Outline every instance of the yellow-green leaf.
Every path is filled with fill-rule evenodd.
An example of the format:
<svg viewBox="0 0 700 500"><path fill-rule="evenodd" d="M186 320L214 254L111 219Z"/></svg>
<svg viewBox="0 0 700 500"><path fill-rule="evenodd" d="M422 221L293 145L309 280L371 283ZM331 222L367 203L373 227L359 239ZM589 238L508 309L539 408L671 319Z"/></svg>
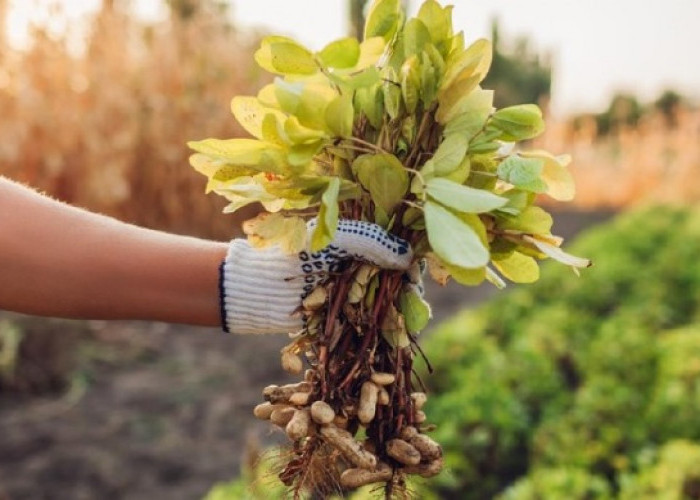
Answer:
<svg viewBox="0 0 700 500"><path fill-rule="evenodd" d="M398 77L393 68L387 67L384 77L384 81L382 85L384 104L386 111L391 119L395 119L399 115L401 108L401 86L398 81Z"/></svg>
<svg viewBox="0 0 700 500"><path fill-rule="evenodd" d="M425 46L431 42L431 34L425 24L419 18L411 18L406 24L403 30L403 38L404 56L407 58L413 55L422 53Z"/></svg>
<svg viewBox="0 0 700 500"><path fill-rule="evenodd" d="M560 201L571 201L575 196L575 185L573 177L567 167L571 160L570 155L564 155L556 157L545 151L530 151L526 152L519 152L520 156L527 158L536 158L542 160L543 165L541 177L547 186L547 194L553 198Z"/></svg>
<svg viewBox="0 0 700 500"><path fill-rule="evenodd" d="M278 111L262 105L257 97L243 96L235 96L231 102L231 110L235 118L247 132L259 139L263 139L262 129L263 121L266 115L272 114L281 118L285 116Z"/></svg>
<svg viewBox="0 0 700 500"><path fill-rule="evenodd" d="M547 186L541 177L544 161L538 158L524 158L517 155L512 155L499 164L497 171L498 177L503 180L522 190L538 193L542 193L547 190Z"/></svg>
<svg viewBox="0 0 700 500"><path fill-rule="evenodd" d="M500 260L494 260L493 264L496 268L503 276L516 283L532 283L538 281L540 274L540 270L538 264L534 258L515 251L510 254L507 258Z"/></svg>
<svg viewBox="0 0 700 500"><path fill-rule="evenodd" d="M441 91L445 91L459 81L476 77L478 83L485 77L491 64L493 56L493 51L491 42L485 39L477 40L464 50L460 52L455 52L451 54L447 61L447 67L441 85Z"/></svg>
<svg viewBox="0 0 700 500"><path fill-rule="evenodd" d="M290 142L284 131L284 121L283 116L278 119L278 115L271 113L267 113L264 117L262 122L261 129L262 139L267 142L282 146L288 146Z"/></svg>
<svg viewBox="0 0 700 500"><path fill-rule="evenodd" d="M351 95L347 93L338 96L332 101L331 101L326 109L326 113L325 120L329 130L336 136L346 138L352 136L354 115L354 109Z"/></svg>
<svg viewBox="0 0 700 500"><path fill-rule="evenodd" d="M269 71L275 73L289 75L310 75L316 73L319 69L314 58L312 53L307 49L297 42L289 38L276 36L267 37L263 40L260 48L255 54L255 60L260 66Z"/></svg>
<svg viewBox="0 0 700 500"><path fill-rule="evenodd" d="M380 59L385 50L387 43L381 36L376 36L378 37L367 38L360 43L360 54L359 59L354 69L359 71L376 65Z"/></svg>
<svg viewBox="0 0 700 500"><path fill-rule="evenodd" d="M451 106L440 106L436 114L436 118L440 124L447 124L446 134L459 130L464 132L470 138L474 136L478 131L482 129L493 109L493 100L494 92L491 90L485 90L478 86L469 93L462 96Z"/></svg>
<svg viewBox="0 0 700 500"><path fill-rule="evenodd" d="M427 181L426 190L429 196L435 201L443 205L461 212L476 213L489 212L506 204L508 200L485 190L464 186L443 178L436 177Z"/></svg>
<svg viewBox="0 0 700 500"><path fill-rule="evenodd" d="M302 144L315 142L326 137L326 133L321 130L318 130L306 127L300 123L299 119L295 116L291 116L285 121L284 130L291 141L296 144Z"/></svg>
<svg viewBox="0 0 700 500"><path fill-rule="evenodd" d="M285 254L295 254L301 251L306 247L307 241L307 229L306 222L298 216L286 217L278 213L263 213L243 223L244 234L248 235L248 240L254 248L263 248L278 244Z"/></svg>
<svg viewBox="0 0 700 500"><path fill-rule="evenodd" d="M420 64L417 56L413 55L406 60L402 66L400 76L401 90L404 103L409 113L415 112L420 96Z"/></svg>
<svg viewBox="0 0 700 500"><path fill-rule="evenodd" d="M401 0L374 0L369 9L365 24L364 35L364 39L380 36L387 41L391 39L395 33L398 27L399 17L401 6Z"/></svg>
<svg viewBox="0 0 700 500"><path fill-rule="evenodd" d="M278 146L266 142L253 139L228 139L224 140L216 139L207 139L200 141L192 141L188 142L188 146L195 151L216 159L222 160L226 163L241 166L253 167L261 171L269 171L274 172L278 170L275 166L278 156L282 154L282 150Z"/></svg>
<svg viewBox="0 0 700 500"><path fill-rule="evenodd" d="M549 234L553 223L551 215L541 208L536 206L531 206L526 208L516 217L509 217L505 219L498 224L501 229L512 230L530 234Z"/></svg>
<svg viewBox="0 0 700 500"><path fill-rule="evenodd" d="M401 294L399 300L399 309L404 318L407 331L412 334L416 334L423 330L427 325L431 317L431 309L427 302L413 289L409 288L404 290Z"/></svg>
<svg viewBox="0 0 700 500"><path fill-rule="evenodd" d="M416 17L421 20L425 25L432 38L433 43L439 44L452 36L452 12L453 6L450 5L443 8L436 0L426 0L421 6Z"/></svg>
<svg viewBox="0 0 700 500"><path fill-rule="evenodd" d="M451 134L441 142L432 159L435 175L444 176L449 174L459 167L466 155L468 146L468 138L460 134Z"/></svg>
<svg viewBox="0 0 700 500"><path fill-rule="evenodd" d="M483 267L488 263L490 256L480 237L473 228L447 209L434 202L428 201L424 205L426 228L432 250L445 262L462 268L473 269Z"/></svg>
<svg viewBox="0 0 700 500"><path fill-rule="evenodd" d="M357 158L353 164L352 168L361 184L370 194L374 203L390 216L396 206L401 202L409 187L409 180L407 172L398 158L390 154L380 154L372 155L366 154Z"/></svg>
<svg viewBox="0 0 700 500"><path fill-rule="evenodd" d="M349 37L333 41L325 46L318 54L318 58L324 66L334 68L350 68L356 65L360 56L360 45L357 39Z"/></svg>
<svg viewBox="0 0 700 500"><path fill-rule="evenodd" d="M545 126L540 108L534 104L524 104L500 109L494 113L489 123L501 132L499 139L508 142L512 142L525 140L533 138L539 135L544 131Z"/></svg>
<svg viewBox="0 0 700 500"><path fill-rule="evenodd" d="M318 217L318 224L312 235L311 242L311 251L318 251L330 244L336 232L338 220L338 197L340 186L340 178L334 177L329 180L328 186L324 192L321 199L321 204Z"/></svg>

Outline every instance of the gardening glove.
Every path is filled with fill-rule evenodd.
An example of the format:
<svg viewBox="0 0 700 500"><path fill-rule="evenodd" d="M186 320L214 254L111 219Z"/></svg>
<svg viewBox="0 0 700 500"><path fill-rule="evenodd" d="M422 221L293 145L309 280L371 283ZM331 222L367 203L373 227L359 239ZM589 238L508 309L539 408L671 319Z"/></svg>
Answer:
<svg viewBox="0 0 700 500"><path fill-rule="evenodd" d="M343 262L352 259L368 262L382 268L404 270L410 267L413 256L412 250L406 241L388 233L378 225L368 222L349 220L340 220L334 238L328 246L317 252L305 251L291 255L285 254L277 245L262 249L253 248L246 239L234 239L230 244L228 253L220 268L220 290L222 326L226 332L246 333L294 333L303 327L303 319L292 315L300 305L302 299L332 272L339 270ZM307 246L318 221L314 219L307 224Z"/></svg>

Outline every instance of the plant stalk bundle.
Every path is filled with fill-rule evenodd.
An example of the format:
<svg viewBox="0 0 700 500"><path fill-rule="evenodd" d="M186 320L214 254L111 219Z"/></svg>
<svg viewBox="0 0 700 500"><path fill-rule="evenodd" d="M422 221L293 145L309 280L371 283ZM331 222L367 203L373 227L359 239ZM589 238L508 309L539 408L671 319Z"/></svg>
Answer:
<svg viewBox="0 0 700 500"><path fill-rule="evenodd" d="M191 158L192 166L209 178L207 188L229 199L228 212L258 201L267 211L243 226L254 246L278 245L292 254L310 246L314 253L331 243L340 218L374 222L412 245L415 263L407 272L385 270L355 259L322 277L320 285L304 298L298 311L306 325L281 352L285 370L301 374L308 367L300 383L266 387L255 415L283 428L293 443L290 456L279 477L298 498L308 491L320 497L374 483L383 483L386 498L407 496L407 476L435 477L443 467L442 449L428 435L431 429L423 409L427 392L413 365L422 352L415 338L431 318L420 284L421 264L426 262L430 276L443 285L450 279L469 286L487 280L502 288L506 279L524 284L539 279L538 260L551 257L577 269L591 263L561 251L561 238L551 235L552 217L535 204L539 194L567 201L575 194L567 157L515 147L543 132L544 122L538 106L528 104L495 110L492 91L480 87L491 63L491 44L483 39L466 46L463 33L453 31L451 9L433 0L425 0L416 17L406 20L399 0L375 0L370 7L363 41L343 37L315 53L287 37L267 36L254 56L260 66L278 76L254 97L234 97L232 114L255 139L209 139L189 144L196 152ZM308 242L306 219L315 215L317 222Z"/></svg>

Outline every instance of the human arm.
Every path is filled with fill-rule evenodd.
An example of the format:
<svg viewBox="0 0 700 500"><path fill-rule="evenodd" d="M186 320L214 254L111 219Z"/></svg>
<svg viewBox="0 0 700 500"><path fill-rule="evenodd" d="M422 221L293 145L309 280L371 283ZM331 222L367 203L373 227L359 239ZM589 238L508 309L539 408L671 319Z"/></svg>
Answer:
<svg viewBox="0 0 700 500"><path fill-rule="evenodd" d="M0 308L34 315L100 319L143 319L211 326L220 326L218 295L218 268L227 251L228 244L159 232L135 226L58 202L8 180L0 177Z"/></svg>

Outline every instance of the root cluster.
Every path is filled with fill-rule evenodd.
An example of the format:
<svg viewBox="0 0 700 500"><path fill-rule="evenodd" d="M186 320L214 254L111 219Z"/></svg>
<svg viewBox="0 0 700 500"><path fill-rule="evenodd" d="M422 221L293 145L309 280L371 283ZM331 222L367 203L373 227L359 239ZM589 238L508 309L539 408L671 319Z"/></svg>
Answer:
<svg viewBox="0 0 700 500"><path fill-rule="evenodd" d="M282 365L288 372L300 374L304 371L303 356L309 366L299 383L266 387L263 392L264 402L255 408L254 415L283 429L293 444L291 457L279 476L298 499L305 491L321 497L341 489L346 491L374 483L383 483L385 498L399 498L406 493L406 474L433 477L442 470L442 447L426 434L431 429L422 410L426 397L422 383L413 370L413 361L419 349L409 334L410 344L404 348L393 345L382 332L402 284L402 273L368 268L366 264L353 263L345 271L317 289L306 299L300 312L305 317L307 326L282 352ZM314 473L319 466L325 469L323 474ZM414 390L414 382L420 387Z"/></svg>

